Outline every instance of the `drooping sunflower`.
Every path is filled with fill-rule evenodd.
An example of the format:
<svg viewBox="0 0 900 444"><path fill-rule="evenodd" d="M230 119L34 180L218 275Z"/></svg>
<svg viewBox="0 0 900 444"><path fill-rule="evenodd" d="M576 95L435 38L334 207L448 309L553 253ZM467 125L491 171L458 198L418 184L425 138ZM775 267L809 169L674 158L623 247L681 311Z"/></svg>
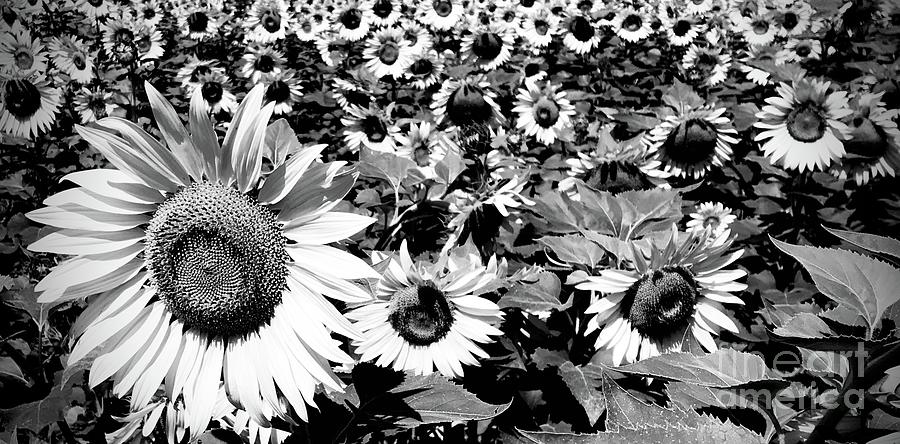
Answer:
<svg viewBox="0 0 900 444"><path fill-rule="evenodd" d="M198 88L206 108L209 112L214 114L222 111L229 112L233 112L237 106L236 96L228 89L229 79L223 72L215 71L197 75L197 80L188 84L187 94L191 97Z"/></svg>
<svg viewBox="0 0 900 444"><path fill-rule="evenodd" d="M720 166L732 156L731 145L738 142L737 133L728 118L724 116L725 108L715 108L709 105L692 109L688 108L679 114L668 116L648 134L646 140L651 150L655 151L655 156L662 164L663 170L677 176L699 178L703 176L714 166Z"/></svg>
<svg viewBox="0 0 900 444"><path fill-rule="evenodd" d="M494 123L501 123L503 119L499 106L496 102L496 94L489 89L490 83L474 77L469 77L463 80L457 79L446 79L441 88L434 96L431 106L439 124L445 121L454 126L487 125Z"/></svg>
<svg viewBox="0 0 900 444"><path fill-rule="evenodd" d="M494 23L475 27L471 33L467 34L462 38L459 51L468 58L472 65L485 71L491 71L509 61L515 43L514 36L502 25Z"/></svg>
<svg viewBox="0 0 900 444"><path fill-rule="evenodd" d="M55 65L73 80L80 83L86 83L90 81L94 78L94 54L89 51L89 45L85 42L77 37L71 36L64 36L52 39L49 45L51 56Z"/></svg>
<svg viewBox="0 0 900 444"><path fill-rule="evenodd" d="M287 69L276 74L272 74L261 77L260 81L267 86L264 103L274 103L274 114L278 115L291 113L294 105L299 102L302 96L302 87L299 80L296 76L296 71L292 69Z"/></svg>
<svg viewBox="0 0 900 444"><path fill-rule="evenodd" d="M575 197L575 178L580 179L588 186L598 190L612 193L668 187L666 180L671 174L661 169L661 162L655 158L644 142L642 133L628 140L617 141L613 136L609 124L600 128L597 146L586 152L579 152L577 157L564 160L569 169L566 172L569 177L560 181L558 188Z"/></svg>
<svg viewBox="0 0 900 444"><path fill-rule="evenodd" d="M702 80L710 86L715 86L725 81L732 63L731 55L726 53L724 48L716 45L704 47L692 44L688 49L682 59L682 67L690 77L696 78Z"/></svg>
<svg viewBox="0 0 900 444"><path fill-rule="evenodd" d="M371 18L372 12L368 4L362 3L355 0L351 0L345 4L342 8L334 10L332 19L333 27L337 32L340 38L353 42L364 39L368 35L371 28L372 20Z"/></svg>
<svg viewBox="0 0 900 444"><path fill-rule="evenodd" d="M370 296L347 280L378 277L377 273L356 257L326 244L339 241L373 223L369 217L331 211L352 187L356 177L345 170L342 163L317 163L324 145L302 148L289 158L276 152L274 170L265 175L261 166L267 150L265 133L274 105L263 106L264 88L257 85L241 103L221 145L203 108L200 92L192 97L189 133L170 104L148 83L148 99L165 140L159 142L132 122L116 118L103 118L93 127L77 127L78 132L116 168L74 172L64 178L80 186L58 193L44 201L48 206L27 214L32 220L59 228L29 246L34 251L72 255L36 285L40 302L49 304L89 297L89 307L80 320L76 344L68 358L71 366L102 344L102 350L91 365L89 380L91 387L111 378L116 396L130 395L132 412L146 409L163 383L171 443L199 437L214 414L218 391L222 383L230 401L248 412L259 425L268 425L273 417L304 420L318 383L336 391L343 389L327 361L352 363L329 332L360 338L355 329L324 297L359 303Z"/></svg>
<svg viewBox="0 0 900 444"><path fill-rule="evenodd" d="M784 64L777 47L770 45L759 45L748 48L747 53L741 59L737 69L746 74L747 79L762 87L771 83L771 69L767 65L771 64L776 65Z"/></svg>
<svg viewBox="0 0 900 444"><path fill-rule="evenodd" d="M345 126L344 133L344 139L347 146L354 153L364 146L376 151L387 152L394 152L396 148L397 136L400 131L393 118L393 107L389 105L386 109L376 108L374 104L366 108L350 106L345 109L346 114L340 121Z"/></svg>
<svg viewBox="0 0 900 444"><path fill-rule="evenodd" d="M419 19L421 23L436 30L443 31L451 30L460 20L464 12L464 8L459 0L422 0L419 4L417 10L420 15Z"/></svg>
<svg viewBox="0 0 900 444"><path fill-rule="evenodd" d="M102 86L94 86L90 87L82 87L75 95L73 101L74 109L78 113L82 123L87 124L111 115L117 106L113 99L113 93L104 89Z"/></svg>
<svg viewBox="0 0 900 444"><path fill-rule="evenodd" d="M714 235L717 237L723 234L736 219L736 215L732 214L732 210L719 202L705 202L696 206L696 211L690 214L691 219L685 224L690 231L701 231L708 228L712 230Z"/></svg>
<svg viewBox="0 0 900 444"><path fill-rule="evenodd" d="M396 28L384 28L375 32L373 37L369 39L363 52L363 57L366 61L365 66L377 79L387 76L398 79L404 76L407 68L413 61L412 55L407 42L402 36L402 31Z"/></svg>
<svg viewBox="0 0 900 444"><path fill-rule="evenodd" d="M0 73L6 77L25 77L35 73L45 74L47 67L47 58L45 48L38 37L32 38L31 32L17 23L6 33L0 35Z"/></svg>
<svg viewBox="0 0 900 444"><path fill-rule="evenodd" d="M421 90L425 90L435 84L439 81L444 70L444 65L441 59L433 49L429 49L411 57L411 62L408 66L404 74L406 79L411 82L414 87Z"/></svg>
<svg viewBox="0 0 900 444"><path fill-rule="evenodd" d="M530 13L526 15L522 23L522 35L529 44L536 48L545 48L551 43L553 36L559 33L559 28L560 18L545 8L534 8Z"/></svg>
<svg viewBox="0 0 900 444"><path fill-rule="evenodd" d="M623 40L632 43L638 42L650 36L653 31L649 18L642 12L634 9L626 8L617 14L613 25L616 35Z"/></svg>
<svg viewBox="0 0 900 444"><path fill-rule="evenodd" d="M900 169L900 131L895 120L900 112L896 110L887 110L881 99L884 92L876 94L866 93L854 97L853 105L854 112L850 120L849 131L851 138L843 142L847 154L840 164L833 164L831 171L837 178L846 179L851 177L859 185L865 184L871 179L881 176L894 177Z"/></svg>
<svg viewBox="0 0 900 444"><path fill-rule="evenodd" d="M598 46L600 42L600 36L590 16L582 13L573 11L568 14L561 25L563 37L563 42L566 47L577 54L586 54Z"/></svg>
<svg viewBox="0 0 900 444"><path fill-rule="evenodd" d="M223 20L221 12L212 5L202 1L197 1L193 2L186 2L175 8L173 13L177 20L181 33L191 39L198 40L210 39L217 36Z"/></svg>
<svg viewBox="0 0 900 444"><path fill-rule="evenodd" d="M575 115L575 108L568 99L564 91L557 91L559 86L548 83L544 88L539 88L535 85L531 85L526 88L520 88L517 97L517 102L512 111L518 114L516 127L524 132L525 136L534 137L540 142L549 145L558 139L567 139L572 126L572 119Z"/></svg>
<svg viewBox="0 0 900 444"><path fill-rule="evenodd" d="M280 73L286 64L286 60L281 52L269 46L262 46L252 45L242 57L241 66L238 74L245 78L249 78L254 84L259 82L260 78L265 75L276 75Z"/></svg>
<svg viewBox="0 0 900 444"><path fill-rule="evenodd" d="M805 78L800 78L790 84L781 83L776 88L778 96L766 98L766 104L755 116L760 120L753 125L762 130L753 140L763 142L762 150L773 164L777 163L787 169L812 170L824 170L834 162L844 157L845 151L842 139L846 137L848 130L847 126L839 120L853 113L849 107L846 92L841 91L829 92L831 82Z"/></svg>
<svg viewBox="0 0 900 444"><path fill-rule="evenodd" d="M738 333L738 326L722 304L743 304L742 299L730 293L743 291L748 285L736 281L748 273L740 269L723 269L741 257L743 250L726 253L733 241L709 242L716 237L711 230L683 233L674 230L663 248L651 243L649 259L637 246L632 249L634 258L631 266L604 270L580 284L575 288L599 292L603 295L590 305L586 313L595 315L588 321L586 333L601 330L595 341L595 347L612 350L612 361L614 365L629 363L670 352L681 351L684 341L692 338L708 351L718 350L713 336L723 329Z"/></svg>
<svg viewBox="0 0 900 444"><path fill-rule="evenodd" d="M244 26L247 31L247 38L251 41L264 44L282 40L286 37L286 33L291 29L291 17L288 11L288 7L284 0L256 0L251 7Z"/></svg>
<svg viewBox="0 0 900 444"><path fill-rule="evenodd" d="M497 305L479 294L506 273L506 263L492 256L485 266L475 248L457 248L440 255L435 262L420 261L414 262L404 241L397 256L391 257L377 285L375 298L349 311L347 315L363 333L363 338L353 342L363 361L375 360L376 365L392 367L397 370L411 370L418 374L428 374L437 371L449 377L462 377L465 371L462 364L478 366L478 358L489 357L478 344L493 342L492 336L503 335L495 326L502 320L502 313Z"/></svg>
<svg viewBox="0 0 900 444"><path fill-rule="evenodd" d="M60 92L58 88L52 87L46 78L35 74L27 77L9 79L2 82L2 100L0 100L0 131L24 138L31 138L49 130L56 118L60 103Z"/></svg>

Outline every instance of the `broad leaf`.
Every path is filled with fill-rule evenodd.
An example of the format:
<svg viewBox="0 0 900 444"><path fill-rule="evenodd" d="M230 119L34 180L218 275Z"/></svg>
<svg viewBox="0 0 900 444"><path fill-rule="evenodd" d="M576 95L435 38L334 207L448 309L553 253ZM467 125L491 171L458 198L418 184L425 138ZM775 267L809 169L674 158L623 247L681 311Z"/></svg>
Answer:
<svg viewBox="0 0 900 444"><path fill-rule="evenodd" d="M606 408L605 398L597 387L599 379L603 373L601 368L590 364L585 366L576 366L569 361L567 361L559 367L559 373L562 378L575 398L584 409L590 424L595 424Z"/></svg>
<svg viewBox="0 0 900 444"><path fill-rule="evenodd" d="M892 238L865 233L861 233L832 229L826 227L825 229L834 235L852 244L869 251L890 256L896 259L900 259L900 240Z"/></svg>
<svg viewBox="0 0 900 444"><path fill-rule="evenodd" d="M363 146L360 152L360 159L358 163L358 171L364 176L383 179L389 182L392 188L397 189L402 181L407 175L409 170L415 166L415 163L410 159L390 153L378 152Z"/></svg>
<svg viewBox="0 0 900 444"><path fill-rule="evenodd" d="M538 240L542 244L550 248L555 254L557 259L567 263L582 264L591 267L595 266L604 256L604 252L602 248L596 244L587 240L584 236L578 235L567 235L565 236L552 236L544 237Z"/></svg>
<svg viewBox="0 0 900 444"><path fill-rule="evenodd" d="M756 355L737 351L732 349L721 349L713 353L700 356L688 353L671 353L647 359L613 369L617 372L687 382L703 386L723 388L757 382L774 381L781 380L766 365L762 358Z"/></svg>
<svg viewBox="0 0 900 444"><path fill-rule="evenodd" d="M7 378L15 380L21 383L28 383L18 364L11 357L5 356L0 356L0 378Z"/></svg>
<svg viewBox="0 0 900 444"><path fill-rule="evenodd" d="M562 311L571 306L571 297L566 303L562 303L559 298L561 291L561 283L559 279L553 272L543 271L538 274L538 281L520 281L510 287L507 293L502 296L498 302L499 308L517 308L532 313L548 312L552 310Z"/></svg>
<svg viewBox="0 0 900 444"><path fill-rule="evenodd" d="M845 250L793 245L772 239L773 243L781 250L797 259L811 275L819 290L837 303L856 310L865 318L869 328L867 335L870 338L884 311L892 304L900 300L900 270L878 260Z"/></svg>

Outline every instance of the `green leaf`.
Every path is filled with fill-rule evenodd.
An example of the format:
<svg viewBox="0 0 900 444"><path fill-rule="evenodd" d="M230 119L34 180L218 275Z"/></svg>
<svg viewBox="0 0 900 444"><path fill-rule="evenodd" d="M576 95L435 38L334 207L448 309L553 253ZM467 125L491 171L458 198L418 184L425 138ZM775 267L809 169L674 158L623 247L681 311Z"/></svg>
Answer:
<svg viewBox="0 0 900 444"><path fill-rule="evenodd" d="M604 256L604 250L594 243L587 240L584 236L578 235L568 235L564 236L553 236L543 237L537 241L550 248L555 254L558 259L564 262L578 264L582 264L591 267L595 266Z"/></svg>
<svg viewBox="0 0 900 444"><path fill-rule="evenodd" d="M46 426L56 421L64 419L63 414L73 398L73 388L62 389L54 388L44 399L20 405L13 408L0 410L0 423L7 432L14 427L29 429L36 433Z"/></svg>
<svg viewBox="0 0 900 444"><path fill-rule="evenodd" d="M861 233L832 229L825 227L830 233L852 244L869 251L876 253L884 254L900 260L900 240L892 238L865 233Z"/></svg>
<svg viewBox="0 0 900 444"><path fill-rule="evenodd" d="M731 349L721 349L713 353L699 356L689 353L672 353L650 358L627 365L613 368L616 372L687 382L703 386L723 388L757 382L774 381L781 381L780 377L776 376L766 365L762 358L753 354L741 352Z"/></svg>
<svg viewBox="0 0 900 444"><path fill-rule="evenodd" d="M366 147L362 147L360 154L360 159L357 165L361 175L369 177L383 179L389 182L394 189L399 188L401 182L407 175L409 170L415 166L415 163L410 159L390 153L377 152Z"/></svg>
<svg viewBox="0 0 900 444"><path fill-rule="evenodd" d="M8 378L24 383L28 383L18 364L11 357L5 356L0 356L0 378Z"/></svg>
<svg viewBox="0 0 900 444"><path fill-rule="evenodd" d="M266 130L264 157L268 158L272 163L274 168L280 166L286 159L288 155L293 153L300 149L301 145L298 140L296 134L285 119L281 118L269 125Z"/></svg>
<svg viewBox="0 0 900 444"><path fill-rule="evenodd" d="M575 398L583 408L589 420L590 425L596 423L600 416L606 410L606 404L605 399L597 388L598 381L602 374L602 368L593 365L575 366L571 361L566 361L558 370L561 377Z"/></svg>
<svg viewBox="0 0 900 444"><path fill-rule="evenodd" d="M531 313L555 310L562 311L571 306L571 298L565 304L560 301L561 283L558 277L554 273L547 271L541 271L538 275L538 281L520 281L511 286L498 302L499 308L517 308Z"/></svg>
<svg viewBox="0 0 900 444"><path fill-rule="evenodd" d="M452 184L459 175L465 168L459 148L454 145L450 147L444 158L435 165L435 171L439 180L446 185Z"/></svg>
<svg viewBox="0 0 900 444"><path fill-rule="evenodd" d="M900 300L900 270L878 260L845 250L793 245L771 239L777 248L797 259L811 275L819 291L839 304L855 310L865 318L869 328L867 336L869 339L886 309L892 304Z"/></svg>

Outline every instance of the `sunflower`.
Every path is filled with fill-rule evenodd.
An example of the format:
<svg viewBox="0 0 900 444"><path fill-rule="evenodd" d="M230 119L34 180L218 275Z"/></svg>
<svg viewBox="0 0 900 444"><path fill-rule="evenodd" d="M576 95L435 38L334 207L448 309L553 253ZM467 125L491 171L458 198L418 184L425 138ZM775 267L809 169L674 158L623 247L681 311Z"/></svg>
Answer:
<svg viewBox="0 0 900 444"><path fill-rule="evenodd" d="M639 11L631 8L626 8L617 14L613 27L617 36L623 40L632 43L638 42L648 37L653 31L649 18Z"/></svg>
<svg viewBox="0 0 900 444"><path fill-rule="evenodd" d="M597 145L587 152L579 152L577 157L564 160L568 168L567 173L569 177L560 181L558 188L575 198L575 178L580 179L589 187L614 194L627 191L669 187L666 181L670 174L661 169L661 162L655 158L644 142L641 134L630 139L619 141L613 138L610 124L600 128Z"/></svg>
<svg viewBox="0 0 900 444"><path fill-rule="evenodd" d="M422 121L417 124L413 122L406 134L397 134L396 139L399 144L396 155L413 160L424 178L429 179L436 177L435 165L443 159L449 150L460 150L445 132L436 130L435 126L432 122Z"/></svg>
<svg viewBox="0 0 900 444"><path fill-rule="evenodd" d="M397 23L403 14L401 13L402 2L395 0L370 0L371 4L369 8L372 12L371 16L372 24L375 26L383 26L390 27Z"/></svg>
<svg viewBox="0 0 900 444"><path fill-rule="evenodd" d="M852 177L859 186L865 184L871 179L879 176L894 177L900 167L900 131L895 120L900 111L896 110L887 110L881 100L883 93L876 94L860 94L854 98L854 112L850 121L849 132L852 137L843 143L847 154L840 164L833 165L831 171L838 178L845 179Z"/></svg>
<svg viewBox="0 0 900 444"><path fill-rule="evenodd" d="M73 80L80 83L89 83L94 77L94 53L89 52L89 45L78 37L70 36L59 37L53 38L49 44L50 51L54 64L63 72Z"/></svg>
<svg viewBox="0 0 900 444"><path fill-rule="evenodd" d="M548 84L542 90L535 85L519 89L516 105L512 111L518 114L516 126L519 130L524 130L524 134L529 137L533 136L541 143L549 145L558 139L567 139L572 126L572 119L575 115L575 108L566 97L566 92L557 90L559 86Z"/></svg>
<svg viewBox="0 0 900 444"><path fill-rule="evenodd" d="M742 34L746 42L751 45L767 45L772 43L777 35L778 31L773 15L766 12L760 12L747 17L739 16L739 20L736 24L738 29Z"/></svg>
<svg viewBox="0 0 900 444"><path fill-rule="evenodd" d="M115 168L73 172L64 178L80 186L47 198L45 207L27 214L32 220L59 228L29 246L34 251L75 255L54 268L36 287L41 303L56 303L90 297L68 364L73 366L98 346L103 348L91 365L89 380L91 388L110 378L116 396L130 395L131 410L138 413L149 406L162 382L171 442L180 442L185 434L193 441L203 433L215 413L219 388L223 382L229 401L247 411L256 422L267 427L274 416L293 422L293 414L304 420L319 382L332 390L343 390L327 361L352 362L329 332L359 338L357 331L323 296L349 302L365 300L370 296L347 280L379 277L364 261L326 244L343 239L374 222L369 217L331 211L352 187L356 176L345 171L342 163L317 163L323 146L302 148L267 174L261 174L262 156L268 151L265 130L275 105L262 106L265 89L257 85L240 104L221 147L198 92L191 98L190 134L173 108L151 84L146 84L149 100L165 141L159 141L125 119L105 118L92 127L75 127L81 136L108 159ZM275 146L277 160L286 157L277 153L290 145Z"/></svg>
<svg viewBox="0 0 900 444"><path fill-rule="evenodd" d="M790 85L782 82L776 89L778 96L766 98L767 104L755 116L760 120L753 125L763 130L755 137L755 141L767 140L762 146L762 150L772 163L778 163L787 169L812 170L818 169L823 170L833 162L844 157L845 149L841 140L848 134L848 127L839 120L853 113L848 105L847 94L841 91L829 93L831 82L802 78L796 80Z"/></svg>
<svg viewBox="0 0 900 444"><path fill-rule="evenodd" d="M192 97L198 88L203 99L204 104L209 112L214 114L223 111L231 113L237 106L236 96L228 90L229 79L223 72L217 71L212 71L197 76L196 82L191 82L188 86L188 95Z"/></svg>
<svg viewBox="0 0 900 444"><path fill-rule="evenodd" d="M332 78L334 86L331 90L332 94L339 105L345 110L352 106L364 108L368 108L370 103L372 102L373 92L366 83L357 78L344 79L337 77Z"/></svg>
<svg viewBox="0 0 900 444"><path fill-rule="evenodd" d="M574 12L569 15L563 22L561 27L563 31L563 42L566 47L577 54L585 54L589 52L599 45L600 41L600 36L590 16Z"/></svg>
<svg viewBox="0 0 900 444"><path fill-rule="evenodd" d="M720 166L732 156L731 145L738 142L737 133L728 118L724 116L725 108L716 109L708 105L693 109L689 108L676 115L670 115L650 131L646 139L649 148L655 152L656 159L663 163L663 170L677 176L699 178L703 176L714 166Z"/></svg>
<svg viewBox="0 0 900 444"><path fill-rule="evenodd" d="M356 321L356 325L363 333L363 338L354 342L362 361L374 360L378 366L391 366L397 370L411 370L418 374L431 374L435 369L447 377L461 377L465 373L462 364L478 366L478 358L489 358L478 344L494 342L491 337L504 334L494 326L502 320L502 313L498 305L479 295L506 274L506 263L492 256L485 267L474 248L457 248L440 255L435 262L421 261L413 262L404 239L398 255L391 257L378 283L375 298L347 312L347 317Z"/></svg>
<svg viewBox="0 0 900 444"><path fill-rule="evenodd" d="M432 49L433 44L432 35L428 30L415 21L409 20L402 20L400 24L400 28L403 32L403 38L407 41L410 48L410 52L415 55L422 54Z"/></svg>
<svg viewBox="0 0 900 444"><path fill-rule="evenodd" d="M412 63L413 59L406 40L402 38L402 31L395 28L384 28L375 32L373 37L369 39L363 52L363 57L366 61L365 66L376 78L380 79L387 76L397 79L403 76L408 66Z"/></svg>
<svg viewBox="0 0 900 444"><path fill-rule="evenodd" d="M414 87L421 90L427 89L439 81L444 70L444 65L436 51L430 49L412 56L411 61L406 70L404 75L407 80L411 81Z"/></svg>
<svg viewBox="0 0 900 444"><path fill-rule="evenodd" d="M714 86L724 82L728 75L728 71L732 63L732 59L730 55L724 52L723 48L717 46L703 47L696 45L691 45L685 54L682 59L682 67L690 77L701 79L710 86Z"/></svg>
<svg viewBox="0 0 900 444"><path fill-rule="evenodd" d="M259 82L261 77L265 75L276 75L280 73L287 62L282 52L268 46L258 45L251 45L246 53L242 57L241 66L239 72L240 76L250 79L254 84Z"/></svg>
<svg viewBox="0 0 900 444"><path fill-rule="evenodd" d="M108 15L112 6L115 6L111 0L76 0L75 5L76 9L86 16L91 22L96 21Z"/></svg>
<svg viewBox="0 0 900 444"><path fill-rule="evenodd" d="M496 6L494 13L493 22L498 24L506 31L514 36L521 35L521 27L522 17L517 4L510 2L504 2Z"/></svg>
<svg viewBox="0 0 900 444"><path fill-rule="evenodd" d="M282 40L286 37L286 33L291 29L291 18L286 4L284 0L255 0L251 7L246 19L244 26L247 31L247 39L253 42L265 44Z"/></svg>
<svg viewBox="0 0 900 444"><path fill-rule="evenodd" d="M705 15L711 11L712 11L715 4L718 0L686 0L684 3L684 12L690 15Z"/></svg>
<svg viewBox="0 0 900 444"><path fill-rule="evenodd" d="M121 64L126 65L141 61L153 60L162 57L165 51L162 45L162 34L154 27L147 24L139 19L132 19L122 11L109 18L103 27L103 46L107 54L111 55L117 59Z"/></svg>
<svg viewBox="0 0 900 444"><path fill-rule="evenodd" d="M737 68L746 74L747 79L761 86L765 86L771 83L771 68L767 65L781 65L783 62L780 52L775 46L768 45L750 46L745 56L740 59L740 63Z"/></svg>
<svg viewBox="0 0 900 444"><path fill-rule="evenodd" d="M267 86L264 103L274 103L274 114L278 115L291 113L294 105L299 102L302 96L302 88L300 84L300 80L296 77L296 71L292 69L288 69L276 74L264 75L259 81Z"/></svg>
<svg viewBox="0 0 900 444"><path fill-rule="evenodd" d="M665 28L669 43L673 46L680 47L690 45L702 31L702 27L697 19L689 15L670 18L664 18L661 25Z"/></svg>
<svg viewBox="0 0 900 444"><path fill-rule="evenodd" d="M27 77L10 79L2 82L2 100L0 100L0 131L20 137L31 138L49 130L55 119L60 103L61 94L59 89L52 87L46 79L36 74Z"/></svg>
<svg viewBox="0 0 900 444"><path fill-rule="evenodd" d="M696 211L690 214L691 219L687 223L687 228L691 231L701 231L710 228L713 232L714 236L718 237L723 234L736 219L731 209L718 202L705 202L696 206Z"/></svg>
<svg viewBox="0 0 900 444"><path fill-rule="evenodd" d="M218 67L216 61L210 60L203 60L192 58L178 70L174 78L185 90L192 89L192 85L196 85L201 75L212 73L225 74L224 68Z"/></svg>
<svg viewBox="0 0 900 444"><path fill-rule="evenodd" d="M443 31L451 30L460 20L464 13L464 8L459 0L421 0L417 9L420 15L419 19L421 23L436 30Z"/></svg>
<svg viewBox="0 0 900 444"><path fill-rule="evenodd" d="M536 48L545 48L551 43L553 36L560 32L559 28L560 18L545 8L535 8L523 19L521 34L530 45Z"/></svg>
<svg viewBox="0 0 900 444"><path fill-rule="evenodd" d="M355 0L350 0L343 8L334 10L332 21L339 37L346 40L353 42L364 39L369 33L372 21L371 17L372 13L367 4L361 3Z"/></svg>
<svg viewBox="0 0 900 444"><path fill-rule="evenodd" d="M305 9L297 13L293 22L293 29L294 33L300 41L309 42L316 41L328 27L325 14L317 10Z"/></svg>
<svg viewBox="0 0 900 444"><path fill-rule="evenodd" d="M152 26L158 26L162 20L164 14L160 4L160 0L138 0L133 5L133 15L138 18L144 20L144 22Z"/></svg>
<svg viewBox="0 0 900 444"><path fill-rule="evenodd" d="M715 236L711 230L683 233L674 230L663 248L651 243L649 259L640 248L633 246L633 264L629 267L621 266L605 270L577 285L577 289L601 292L602 296L590 305L585 313L594 315L587 323L586 334L600 329L594 347L612 350L612 363L617 366L624 362L629 363L666 353L680 351L684 342L692 337L707 351L716 351L717 346L713 338L722 328L738 333L738 326L722 304L743 304L742 299L730 293L746 290L747 285L735 281L748 273L740 269L722 269L741 257L743 250L725 254L733 239L722 242L709 242Z"/></svg>
<svg viewBox="0 0 900 444"><path fill-rule="evenodd" d="M814 11L808 3L801 1L797 1L789 3L783 3L779 6L777 20L780 26L777 33L782 36L797 36L806 32L809 28L811 24L811 17Z"/></svg>
<svg viewBox="0 0 900 444"><path fill-rule="evenodd" d="M44 46L38 37L32 38L31 33L17 22L8 32L0 36L0 73L6 77L24 77L34 73L46 74L47 64L47 59Z"/></svg>
<svg viewBox="0 0 900 444"><path fill-rule="evenodd" d="M809 60L817 60L821 57L822 51L821 41L815 39L790 39L785 43L784 48L779 54L779 58L782 63L802 62Z"/></svg>
<svg viewBox="0 0 900 444"><path fill-rule="evenodd" d="M341 123L345 126L344 133L345 143L352 152L357 152L363 145L375 151L388 152L394 152L396 148L397 135L399 134L399 128L396 124L392 115L394 107L389 105L386 109L377 108L373 104L366 108L351 106L345 109L346 115L341 118Z"/></svg>
<svg viewBox="0 0 900 444"><path fill-rule="evenodd" d="M174 14L177 20L178 26L182 34L193 40L202 40L214 38L218 35L223 19L219 10L214 7L203 2L187 2L182 4L174 9Z"/></svg>
<svg viewBox="0 0 900 444"><path fill-rule="evenodd" d="M465 35L462 39L460 45L460 52L466 56L471 61L472 65L485 71L491 71L495 69L509 61L515 43L514 36L501 25L493 23L475 27L472 33Z"/></svg>
<svg viewBox="0 0 900 444"><path fill-rule="evenodd" d="M491 83L472 77L463 80L455 79L447 79L433 98L431 106L433 112L437 118L438 124L446 121L452 125L460 126L481 125L487 125L491 123L500 123L504 120L499 106L496 102L496 94L488 88Z"/></svg>
<svg viewBox="0 0 900 444"><path fill-rule="evenodd" d="M83 87L76 92L73 101L75 111L78 113L82 123L87 124L112 115L117 106L113 99L113 93L98 86Z"/></svg>

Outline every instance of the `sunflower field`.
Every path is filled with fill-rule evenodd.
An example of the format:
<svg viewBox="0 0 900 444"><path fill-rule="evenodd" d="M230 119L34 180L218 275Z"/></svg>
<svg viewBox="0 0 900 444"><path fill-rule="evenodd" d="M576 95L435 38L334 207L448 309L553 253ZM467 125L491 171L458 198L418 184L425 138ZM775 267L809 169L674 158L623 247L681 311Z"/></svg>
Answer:
<svg viewBox="0 0 900 444"><path fill-rule="evenodd" d="M249 443L765 444L900 444L900 0L0 0L0 443Z"/></svg>

